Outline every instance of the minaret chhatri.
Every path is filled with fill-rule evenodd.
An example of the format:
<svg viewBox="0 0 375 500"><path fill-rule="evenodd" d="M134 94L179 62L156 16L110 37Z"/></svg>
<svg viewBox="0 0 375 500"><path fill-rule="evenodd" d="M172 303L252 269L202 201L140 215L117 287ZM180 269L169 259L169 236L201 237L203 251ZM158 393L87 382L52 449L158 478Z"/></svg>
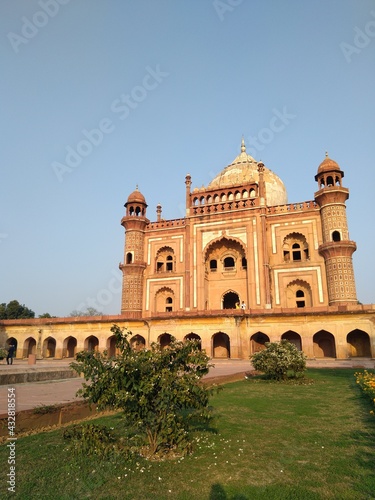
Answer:
<svg viewBox="0 0 375 500"><path fill-rule="evenodd" d="M326 152L326 158L320 165L315 179L318 183L319 189L315 194L315 201L320 207L323 237L323 241L318 250L325 260L329 300L329 305L343 305L357 303L356 291L352 259L352 255L356 249L356 243L349 239L345 202L349 197L349 190L341 185L344 174L337 163L328 157Z"/></svg>
<svg viewBox="0 0 375 500"><path fill-rule="evenodd" d="M149 221L146 217L146 210L147 206L145 198L139 190L137 185L137 189L130 194L125 204L126 214L121 220L121 224L125 229L125 238L124 263L119 266L123 273L121 314L125 314L129 317L138 318L142 317L143 295L143 278L146 265L144 254L144 244L145 230Z"/></svg>

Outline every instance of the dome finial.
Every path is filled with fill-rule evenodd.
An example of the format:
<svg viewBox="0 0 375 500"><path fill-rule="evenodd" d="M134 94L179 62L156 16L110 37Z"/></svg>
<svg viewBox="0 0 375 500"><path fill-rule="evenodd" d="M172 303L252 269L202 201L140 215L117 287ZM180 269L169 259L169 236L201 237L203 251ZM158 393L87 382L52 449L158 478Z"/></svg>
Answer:
<svg viewBox="0 0 375 500"><path fill-rule="evenodd" d="M241 153L246 153L246 147L243 135L242 137L241 144Z"/></svg>
<svg viewBox="0 0 375 500"><path fill-rule="evenodd" d="M326 150L325 155L325 157L328 158L328 152Z"/></svg>

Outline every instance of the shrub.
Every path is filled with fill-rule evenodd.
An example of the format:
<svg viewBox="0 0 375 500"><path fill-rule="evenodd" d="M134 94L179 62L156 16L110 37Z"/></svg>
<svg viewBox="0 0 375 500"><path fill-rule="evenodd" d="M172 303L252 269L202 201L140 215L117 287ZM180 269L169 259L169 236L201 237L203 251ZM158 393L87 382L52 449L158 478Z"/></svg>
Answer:
<svg viewBox="0 0 375 500"><path fill-rule="evenodd" d="M364 394L368 396L375 406L375 373L365 370L362 372L356 372L354 375L356 379L356 382L360 387ZM371 413L374 414L374 410L372 410Z"/></svg>
<svg viewBox="0 0 375 500"><path fill-rule="evenodd" d="M255 369L265 373L270 378L278 380L297 377L303 375L306 368L306 357L302 351L298 350L296 346L287 340L283 340L279 342L268 342L265 344L266 348L250 357L251 363Z"/></svg>
<svg viewBox="0 0 375 500"><path fill-rule="evenodd" d="M133 350L128 339L131 334L114 325L111 330L115 336L118 354L110 359L107 354L83 352L77 354L77 362L71 364L72 368L79 373L83 373L87 382L79 392L89 403L94 403L98 409L112 408L122 410L128 424L145 437L148 444L148 454L165 453L176 450L183 453L188 453L192 447L189 432L192 422L202 421L206 422L210 419L209 396L212 390L202 385L199 380L209 371L208 357L200 348L196 341L178 342L174 338L167 348L163 349L157 344L152 344L151 348L138 351Z"/></svg>
<svg viewBox="0 0 375 500"><path fill-rule="evenodd" d="M114 451L115 447L114 443L115 441L108 428L94 424L85 424L81 425L75 425L65 430L63 434L64 439L68 440L70 445L70 451L75 455L80 455L89 456L96 455L103 458L108 456Z"/></svg>

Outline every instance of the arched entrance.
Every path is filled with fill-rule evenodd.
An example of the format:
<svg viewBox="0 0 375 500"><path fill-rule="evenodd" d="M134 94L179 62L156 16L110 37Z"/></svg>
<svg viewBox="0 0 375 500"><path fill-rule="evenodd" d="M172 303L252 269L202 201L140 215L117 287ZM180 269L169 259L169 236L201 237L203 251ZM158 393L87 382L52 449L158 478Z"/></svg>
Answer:
<svg viewBox="0 0 375 500"><path fill-rule="evenodd" d="M301 338L299 334L293 331L289 330L282 335L281 339L284 340L288 340L288 341L296 346L298 350L302 350L302 345Z"/></svg>
<svg viewBox="0 0 375 500"><path fill-rule="evenodd" d="M316 333L313 337L313 348L314 356L318 358L327 357L335 358L336 356L335 340L334 337L331 333L324 330L320 330L320 331Z"/></svg>
<svg viewBox="0 0 375 500"><path fill-rule="evenodd" d="M112 357L116 355L116 337L113 335L114 336L110 336L107 340L107 353L109 357Z"/></svg>
<svg viewBox="0 0 375 500"><path fill-rule="evenodd" d="M84 349L89 352L93 352L98 350L99 345L99 341L97 337L92 335L85 339L84 345Z"/></svg>
<svg viewBox="0 0 375 500"><path fill-rule="evenodd" d="M265 349L265 343L270 341L269 337L265 334L262 332L258 332L254 334L253 334L250 339L250 350L251 354L254 354L261 351Z"/></svg>
<svg viewBox="0 0 375 500"><path fill-rule="evenodd" d="M31 354L36 354L36 340L32 337L30 337L25 340L23 350L23 357L26 358Z"/></svg>
<svg viewBox="0 0 375 500"><path fill-rule="evenodd" d="M146 342L144 337L138 334L131 338L130 343L131 346L133 350L138 352L139 351L143 350L146 346Z"/></svg>
<svg viewBox="0 0 375 500"><path fill-rule="evenodd" d="M371 357L371 348L369 335L365 332L356 328L355 330L351 331L347 336L348 348L348 352L350 357Z"/></svg>
<svg viewBox="0 0 375 500"><path fill-rule="evenodd" d="M223 296L222 303L222 308L225 309L235 309L237 302L239 305L240 300L238 294L234 292L228 292Z"/></svg>
<svg viewBox="0 0 375 500"><path fill-rule="evenodd" d="M17 340L13 337L11 337L6 340L6 348L7 348L11 345L15 346L14 359L16 356L17 348L18 344Z"/></svg>
<svg viewBox="0 0 375 500"><path fill-rule="evenodd" d="M201 350L201 337L198 335L192 332L191 332L184 337L184 341L190 340L194 340L199 342L199 350Z"/></svg>
<svg viewBox="0 0 375 500"><path fill-rule="evenodd" d="M49 337L44 340L43 345L43 357L46 358L54 358L55 356L56 345L56 341L53 337Z"/></svg>
<svg viewBox="0 0 375 500"><path fill-rule="evenodd" d="M212 338L212 346L213 358L230 358L230 339L228 335L222 332L217 332L219 333L214 334Z"/></svg>
<svg viewBox="0 0 375 500"><path fill-rule="evenodd" d="M163 349L169 346L172 340L172 336L170 334L166 333L160 335L158 339L161 349Z"/></svg>
<svg viewBox="0 0 375 500"><path fill-rule="evenodd" d="M69 336L64 340L63 345L63 357L66 358L72 358L75 356L76 352L77 342L76 338Z"/></svg>

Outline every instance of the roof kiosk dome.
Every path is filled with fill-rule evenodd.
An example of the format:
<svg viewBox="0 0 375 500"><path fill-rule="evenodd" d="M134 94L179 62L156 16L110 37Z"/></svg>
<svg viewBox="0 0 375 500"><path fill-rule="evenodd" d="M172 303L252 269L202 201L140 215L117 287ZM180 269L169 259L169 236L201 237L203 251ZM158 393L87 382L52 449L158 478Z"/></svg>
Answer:
<svg viewBox="0 0 375 500"><path fill-rule="evenodd" d="M141 203L146 204L146 202L145 198L142 193L138 190L138 185L135 190L128 196L127 203Z"/></svg>

